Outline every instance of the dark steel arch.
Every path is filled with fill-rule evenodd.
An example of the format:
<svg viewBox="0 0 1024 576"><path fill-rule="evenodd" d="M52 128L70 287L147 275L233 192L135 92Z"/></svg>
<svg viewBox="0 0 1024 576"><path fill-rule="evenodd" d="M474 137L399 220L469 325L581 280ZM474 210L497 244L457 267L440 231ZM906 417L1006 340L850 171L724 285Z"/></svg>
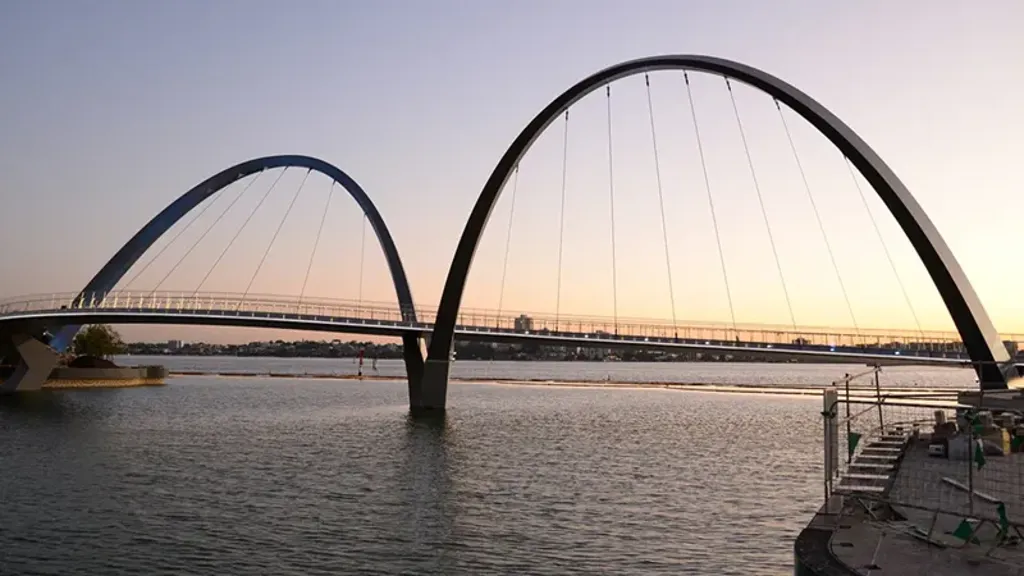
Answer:
<svg viewBox="0 0 1024 576"><path fill-rule="evenodd" d="M982 389L1003 389L1016 375L1009 355L978 297L946 243L908 189L874 151L849 127L814 99L782 80L752 67L725 59L698 55L663 55L624 62L600 71L580 81L552 101L527 125L504 154L486 182L470 215L454 255L441 298L428 353L427 367L448 360L453 343L454 330L468 274L480 237L505 183L522 157L545 128L574 103L596 89L617 79L650 71L670 69L691 70L720 74L755 87L782 102L806 119L844 153L873 187L898 222L922 260L940 293L970 356L976 364Z"/></svg>
<svg viewBox="0 0 1024 576"><path fill-rule="evenodd" d="M243 178L268 169L287 167L306 168L324 174L339 183L351 196L363 211L377 237L387 262L404 320L416 322L416 314L411 290L404 268L390 232L377 208L362 188L346 173L334 165L314 157L299 155L276 155L253 159L228 168L208 178L178 198L152 219L129 240L100 270L81 291L79 299L88 294L104 294L110 291L124 275L153 244L177 222L217 191ZM59 350L67 346L80 326L66 326L60 329L50 345ZM405 342L407 367L411 371L422 370L422 355L419 350L418 339L413 338L420 366L410 365L409 342Z"/></svg>

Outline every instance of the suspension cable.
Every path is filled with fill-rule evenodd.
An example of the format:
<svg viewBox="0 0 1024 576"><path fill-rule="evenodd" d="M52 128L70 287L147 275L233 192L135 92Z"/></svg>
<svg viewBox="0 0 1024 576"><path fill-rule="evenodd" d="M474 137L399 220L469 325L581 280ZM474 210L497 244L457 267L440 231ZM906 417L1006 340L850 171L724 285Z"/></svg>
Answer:
<svg viewBox="0 0 1024 576"><path fill-rule="evenodd" d="M610 84L606 86L608 142L609 180L610 218L611 238L611 254L613 293L613 322L615 334L618 335L617 278L616 247L615 222L614 187L613 154L612 121L612 111L610 89Z"/></svg>
<svg viewBox="0 0 1024 576"><path fill-rule="evenodd" d="M774 99L775 104L798 168L802 181L824 241L843 296L853 323L855 331L859 336L860 332L848 293L843 280L823 223L818 210L805 173L787 123L778 100Z"/></svg>
<svg viewBox="0 0 1024 576"><path fill-rule="evenodd" d="M307 169L305 174L283 215L263 255L246 288L241 297L241 301L244 301L265 261L295 203L302 191L305 183L311 173L311 169Z"/></svg>
<svg viewBox="0 0 1024 576"><path fill-rule="evenodd" d="M361 221L361 231L360 254L359 266L358 285L358 291L357 302L361 305L362 300L364 271L365 251L366 228L367 218L365 214L364 214Z"/></svg>
<svg viewBox="0 0 1024 576"><path fill-rule="evenodd" d="M663 236L663 241L666 263L670 301L670 305L672 309L672 320L675 337L678 338L678 329L670 255L663 196L663 190L660 169L660 162L657 143L652 99L649 78L649 74L645 74L645 81L653 150L655 165L655 171Z"/></svg>
<svg viewBox="0 0 1024 576"><path fill-rule="evenodd" d="M503 308L503 299L507 272L507 268L509 256L511 235L519 175L519 163L514 168L513 185L511 193L511 204L507 229L503 263L502 276L499 294L497 312L497 322L500 322L501 313Z"/></svg>
<svg viewBox="0 0 1024 576"><path fill-rule="evenodd" d="M743 126L734 94L728 77L724 77L734 112L754 186L763 218L774 259L781 283L791 321L795 332L797 327L795 316L786 282L783 272L772 230L770 225L761 191Z"/></svg>
<svg viewBox="0 0 1024 576"><path fill-rule="evenodd" d="M566 192L567 172L568 130L569 110L567 109L564 116L565 120L563 134L563 151L562 174L560 216L559 239L558 266L557 274L556 291L555 328L558 331L558 325L560 309L561 280L562 276L562 265L564 241L564 219Z"/></svg>
<svg viewBox="0 0 1024 576"><path fill-rule="evenodd" d="M308 281L317 251L322 233L332 200L334 187L336 182L332 180L324 210L318 228L316 235L313 249L308 263L300 293L299 302L301 304L303 300Z"/></svg>
<svg viewBox="0 0 1024 576"><path fill-rule="evenodd" d="M223 193L226 186L216 191L215 196L211 201L205 203L202 209L190 219L186 225L178 230L176 234L166 243L162 247L148 262L125 283L123 290L127 291L134 282L172 245L214 204L224 195Z"/></svg>
<svg viewBox="0 0 1024 576"><path fill-rule="evenodd" d="M246 227L254 215L269 195L274 189L289 167L286 166L275 179L272 184L264 194L245 220L208 270L192 295L194 297L201 289L219 263Z"/></svg>
<svg viewBox="0 0 1024 576"><path fill-rule="evenodd" d="M710 183L702 142L700 135L692 90L687 71L683 72L691 113L702 171L716 242L726 293L730 316L734 331L737 331L737 326L734 308L721 239Z"/></svg>
<svg viewBox="0 0 1024 576"><path fill-rule="evenodd" d="M844 154L844 160L849 173L853 181L874 229L899 286L920 334L924 339L924 333L917 314L889 250L875 218L868 204L865 196L848 158Z"/></svg>
<svg viewBox="0 0 1024 576"><path fill-rule="evenodd" d="M163 277L157 284L150 293L150 295L154 294L159 288L171 275L202 241L208 234L246 193L249 189L260 177L266 169L262 170L251 180L247 184L220 215L213 221L178 260L175 264Z"/></svg>

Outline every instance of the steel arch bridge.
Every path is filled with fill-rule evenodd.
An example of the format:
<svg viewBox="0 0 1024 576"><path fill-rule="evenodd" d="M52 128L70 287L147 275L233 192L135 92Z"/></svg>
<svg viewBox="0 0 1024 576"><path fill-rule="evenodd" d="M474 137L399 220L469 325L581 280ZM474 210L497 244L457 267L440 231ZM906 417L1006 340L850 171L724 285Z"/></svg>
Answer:
<svg viewBox="0 0 1024 576"><path fill-rule="evenodd" d="M232 166L213 175L183 194L141 228L94 276L71 303L74 308L87 298L102 300L147 250L175 224L215 193L239 180L268 169L294 167L318 172L332 179L345 189L362 210L381 246L395 289L403 322L416 323L417 318L411 290L405 270L389 229L373 202L353 178L336 166L320 159L302 155L277 155L257 158ZM31 389L43 384L38 378L25 379L33 363L46 364L49 356L41 343L21 335L15 341L25 361L13 377L1 385L7 389ZM423 369L423 359L420 336L406 333L403 337L404 356L411 383L419 383ZM50 343L50 347L59 351L67 347L81 326L70 323L59 328ZM410 386L410 398L416 398L415 391ZM43 380L50 370L46 368Z"/></svg>
<svg viewBox="0 0 1024 576"><path fill-rule="evenodd" d="M500 159L485 184L471 212L452 260L433 324L401 332L408 375L410 405L413 410L444 411L447 387L462 298L473 258L493 208L517 164L548 125L584 96L615 80L656 70L686 70L717 74L749 85L793 109L829 139L851 162L868 181L896 219L928 271L945 304L978 374L982 389L1002 389L1018 377L1016 368L973 288L939 232L899 178L854 131L814 99L781 79L755 68L728 60L700 55L664 55L623 62L586 77L558 96L531 120ZM381 244L397 294L403 326L422 324L417 318L408 279L389 231L376 207L354 180L336 166L310 156L282 155L254 159L223 170L186 192L143 227L101 269L71 303L73 308L93 307L97 293L102 301L133 264L173 225L212 194L242 178L270 168L299 167L319 172L340 183L360 206ZM41 385L56 359L52 348L23 333L13 336L24 362L0 389L28 389ZM60 327L50 345L62 350L80 327L74 324ZM429 338L429 347L424 359L422 336Z"/></svg>
<svg viewBox="0 0 1024 576"><path fill-rule="evenodd" d="M444 409L457 319L470 268L485 227L503 189L521 159L546 128L583 97L616 80L657 70L699 71L718 75L747 84L788 106L811 124L843 153L868 181L897 221L921 259L939 292L976 367L982 389L1006 389L1009 381L1018 378L1017 370L981 302L956 259L932 222L904 184L869 145L848 126L813 98L779 78L753 67L726 59L700 55L663 55L633 60L614 65L584 78L555 98L527 124L503 155L488 178L469 217L454 254L443 290L425 364L423 394L427 407Z"/></svg>

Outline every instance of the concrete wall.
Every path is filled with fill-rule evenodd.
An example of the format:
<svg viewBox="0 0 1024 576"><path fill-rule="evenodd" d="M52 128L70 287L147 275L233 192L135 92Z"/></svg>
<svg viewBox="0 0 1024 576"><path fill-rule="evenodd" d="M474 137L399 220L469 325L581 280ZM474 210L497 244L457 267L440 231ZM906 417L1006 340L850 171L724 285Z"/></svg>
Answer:
<svg viewBox="0 0 1024 576"><path fill-rule="evenodd" d="M144 366L142 367L95 368L79 368L59 367L53 370L43 387L48 389L63 388L101 388L163 385L168 373L167 369L162 366Z"/></svg>
<svg viewBox="0 0 1024 576"><path fill-rule="evenodd" d="M48 377L52 380L120 380L143 379L165 379L168 371L162 366L142 366L140 367L96 368L82 368L60 367L54 369Z"/></svg>

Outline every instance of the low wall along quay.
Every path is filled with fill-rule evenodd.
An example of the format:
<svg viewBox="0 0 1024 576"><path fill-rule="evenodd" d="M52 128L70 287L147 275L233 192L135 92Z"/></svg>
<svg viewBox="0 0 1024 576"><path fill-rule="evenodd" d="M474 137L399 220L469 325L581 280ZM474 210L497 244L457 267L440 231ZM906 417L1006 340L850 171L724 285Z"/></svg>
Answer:
<svg viewBox="0 0 1024 576"><path fill-rule="evenodd" d="M56 368L52 371L48 380L44 385L43 389L94 388L105 388L151 386L163 385L168 375L167 369L162 366L143 366L139 367L93 368L80 368L62 367Z"/></svg>

